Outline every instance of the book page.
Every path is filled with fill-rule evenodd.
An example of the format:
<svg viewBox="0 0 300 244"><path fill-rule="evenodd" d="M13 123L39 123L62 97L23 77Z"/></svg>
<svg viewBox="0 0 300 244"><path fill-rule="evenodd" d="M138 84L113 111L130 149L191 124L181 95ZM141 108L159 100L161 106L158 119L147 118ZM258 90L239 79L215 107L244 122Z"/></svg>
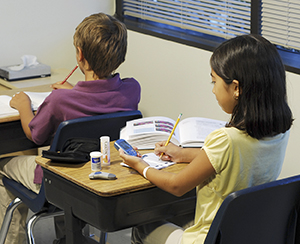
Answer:
<svg viewBox="0 0 300 244"><path fill-rule="evenodd" d="M9 102L10 104L11 97L6 95L1 95L0 98L0 118L6 117L9 116L17 115L19 114L18 110L15 109L10 107Z"/></svg>
<svg viewBox="0 0 300 244"><path fill-rule="evenodd" d="M51 92L24 92L30 97L32 104L32 110L35 111L36 111L41 104L42 104L45 99Z"/></svg>
<svg viewBox="0 0 300 244"><path fill-rule="evenodd" d="M189 146L194 147L203 146L203 143L206 137L213 131L220 128L225 126L226 122L224 121L198 117L193 117L182 120L179 124L180 141L181 145L186 147Z"/></svg>
<svg viewBox="0 0 300 244"><path fill-rule="evenodd" d="M10 107L9 103L12 98L11 96L4 95L0 95L0 118L17 115L19 115L19 114L18 110L15 109ZM32 104L32 110L35 112L45 99L51 92L24 92L30 97Z"/></svg>

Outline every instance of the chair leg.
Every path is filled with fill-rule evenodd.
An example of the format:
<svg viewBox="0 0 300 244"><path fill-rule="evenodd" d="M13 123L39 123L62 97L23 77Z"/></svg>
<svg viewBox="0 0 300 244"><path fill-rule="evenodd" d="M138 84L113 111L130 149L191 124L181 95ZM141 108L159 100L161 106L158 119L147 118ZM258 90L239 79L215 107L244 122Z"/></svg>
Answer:
<svg viewBox="0 0 300 244"><path fill-rule="evenodd" d="M49 213L45 211L41 211L35 214L27 221L26 230L27 236L26 234L27 239L27 243L30 244L35 244L35 238L34 240L33 230L36 223L40 218L47 217L47 218L62 215L65 213L61 210L56 212L50 213Z"/></svg>
<svg viewBox="0 0 300 244"><path fill-rule="evenodd" d="M19 198L15 198L10 204L7 209L4 217L0 232L0 244L4 244L8 231L12 218L13 213L14 211L22 202Z"/></svg>
<svg viewBox="0 0 300 244"><path fill-rule="evenodd" d="M82 231L84 236L91 238L94 240L96 239L92 238L96 235L94 233L90 233L91 229L91 228L95 228L87 224L83 229ZM99 232L99 243L97 240L97 243L102 244L106 244L107 238L107 233L96 229L98 233L98 230ZM95 232L95 229L92 229L92 232Z"/></svg>
<svg viewBox="0 0 300 244"><path fill-rule="evenodd" d="M107 233L102 231L100 233L100 237L99 244L106 244L107 238Z"/></svg>

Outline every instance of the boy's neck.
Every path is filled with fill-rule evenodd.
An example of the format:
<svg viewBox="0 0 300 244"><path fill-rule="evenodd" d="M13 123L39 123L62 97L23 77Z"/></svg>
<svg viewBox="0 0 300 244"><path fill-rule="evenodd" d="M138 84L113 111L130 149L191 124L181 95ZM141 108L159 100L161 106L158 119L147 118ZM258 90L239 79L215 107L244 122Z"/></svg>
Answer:
<svg viewBox="0 0 300 244"><path fill-rule="evenodd" d="M85 74L85 81L100 80L105 80L109 79L113 77L113 75L108 75L110 76L101 78L96 75L93 71L86 71Z"/></svg>
<svg viewBox="0 0 300 244"><path fill-rule="evenodd" d="M89 81L96 80L102 79L100 78L92 71L85 71L85 81Z"/></svg>

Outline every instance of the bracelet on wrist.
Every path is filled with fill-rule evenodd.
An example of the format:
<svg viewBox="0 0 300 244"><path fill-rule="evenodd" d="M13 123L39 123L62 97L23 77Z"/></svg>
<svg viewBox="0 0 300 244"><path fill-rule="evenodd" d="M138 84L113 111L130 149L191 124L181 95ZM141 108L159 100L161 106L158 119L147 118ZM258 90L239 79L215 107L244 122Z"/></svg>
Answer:
<svg viewBox="0 0 300 244"><path fill-rule="evenodd" d="M146 174L149 168L151 168L151 166L148 166L144 168L143 173L144 178L147 179Z"/></svg>

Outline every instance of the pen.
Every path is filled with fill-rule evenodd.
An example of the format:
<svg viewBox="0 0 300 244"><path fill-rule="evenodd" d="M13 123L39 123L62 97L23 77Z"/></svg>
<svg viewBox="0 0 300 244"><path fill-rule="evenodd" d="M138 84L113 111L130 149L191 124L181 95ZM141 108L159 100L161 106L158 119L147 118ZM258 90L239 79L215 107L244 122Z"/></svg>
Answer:
<svg viewBox="0 0 300 244"><path fill-rule="evenodd" d="M64 84L67 80L74 72L78 67L78 65L75 66L75 67L69 74L62 82L61 84Z"/></svg>
<svg viewBox="0 0 300 244"><path fill-rule="evenodd" d="M182 113L180 113L171 132L169 136L167 141L166 141L165 145L166 147L169 143L173 135L175 130L182 115ZM162 152L159 159L161 159L163 155L163 154Z"/></svg>

